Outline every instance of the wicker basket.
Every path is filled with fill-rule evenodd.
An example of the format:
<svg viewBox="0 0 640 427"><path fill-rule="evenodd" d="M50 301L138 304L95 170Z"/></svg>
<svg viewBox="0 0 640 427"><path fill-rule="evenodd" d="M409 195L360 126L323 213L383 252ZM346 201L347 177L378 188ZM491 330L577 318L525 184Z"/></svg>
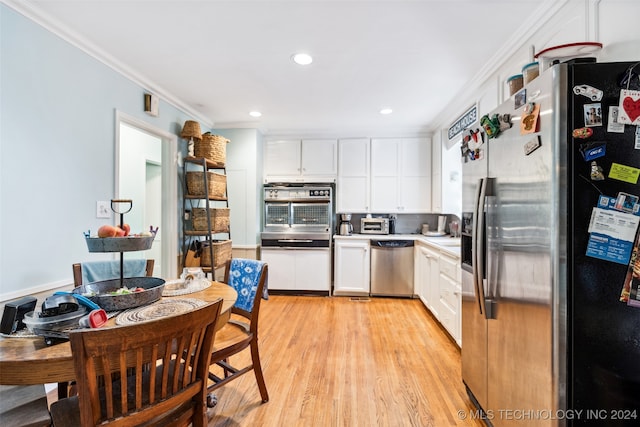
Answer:
<svg viewBox="0 0 640 427"><path fill-rule="evenodd" d="M229 218L230 212L230 208L211 208L210 212L212 229L210 231L212 233L224 233L228 232L230 223ZM204 208L193 208L192 214L193 224L193 231L209 231L207 219L207 210Z"/></svg>
<svg viewBox="0 0 640 427"><path fill-rule="evenodd" d="M226 144L231 141L221 136L207 133L202 135L202 140L195 140L194 149L195 157L204 157L219 166L224 166L226 162Z"/></svg>
<svg viewBox="0 0 640 427"><path fill-rule="evenodd" d="M218 268L224 266L229 259L230 261L232 254L232 240L226 240L224 241L212 241L211 244L213 246L214 268ZM209 242L203 242L201 248L200 265L206 267L211 267L210 251L209 250Z"/></svg>
<svg viewBox="0 0 640 427"><path fill-rule="evenodd" d="M203 197L207 195L211 198L224 198L226 193L226 176L224 175L211 172L207 172L208 186L208 192L205 192L204 183L204 172L187 172L186 175L187 190L189 195L194 196L199 196Z"/></svg>

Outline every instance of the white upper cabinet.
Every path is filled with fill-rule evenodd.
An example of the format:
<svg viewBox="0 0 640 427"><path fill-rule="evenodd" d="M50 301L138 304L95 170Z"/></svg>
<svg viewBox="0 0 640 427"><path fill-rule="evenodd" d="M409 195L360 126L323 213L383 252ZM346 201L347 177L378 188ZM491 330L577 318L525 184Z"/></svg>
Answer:
<svg viewBox="0 0 640 427"><path fill-rule="evenodd" d="M300 175L301 147L301 140L279 140L277 141L269 141L265 142L264 159L265 178L279 176L293 178Z"/></svg>
<svg viewBox="0 0 640 427"><path fill-rule="evenodd" d="M338 147L339 152L338 173L338 178L336 188L336 209L338 213L366 213L370 211L369 197L370 179L369 171L370 163L370 141L366 138L359 138L355 139L349 139L339 140Z"/></svg>
<svg viewBox="0 0 640 427"><path fill-rule="evenodd" d="M315 139L311 140L302 140L301 167L302 171L302 175L309 177L329 177L331 181L335 181L337 173L337 140L323 139Z"/></svg>
<svg viewBox="0 0 640 427"><path fill-rule="evenodd" d="M431 211L431 146L429 138L376 138L371 140L371 213L425 213Z"/></svg>
<svg viewBox="0 0 640 427"><path fill-rule="evenodd" d="M264 148L264 182L335 182L337 171L337 140L331 139L311 139L307 140L284 140L266 141Z"/></svg>

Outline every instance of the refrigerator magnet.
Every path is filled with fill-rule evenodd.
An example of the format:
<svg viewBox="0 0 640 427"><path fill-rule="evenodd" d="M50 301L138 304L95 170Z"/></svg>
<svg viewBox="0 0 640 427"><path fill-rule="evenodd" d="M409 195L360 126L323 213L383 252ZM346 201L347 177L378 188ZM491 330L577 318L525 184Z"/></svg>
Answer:
<svg viewBox="0 0 640 427"><path fill-rule="evenodd" d="M541 146L540 136L536 135L534 138L526 142L524 146L524 151L525 155L529 155L534 151Z"/></svg>
<svg viewBox="0 0 640 427"><path fill-rule="evenodd" d="M605 196L600 196L597 207L593 208L589 224L588 231L590 235L587 247L586 255L592 257L621 264L628 264L631 256L633 245L640 220L640 215L615 210L616 198Z"/></svg>
<svg viewBox="0 0 640 427"><path fill-rule="evenodd" d="M618 122L619 112L619 108L620 107L616 106L609 107L607 125L607 132L616 133L624 133L625 128L624 124Z"/></svg>
<svg viewBox="0 0 640 427"><path fill-rule="evenodd" d="M585 126L589 127L598 126L602 126L602 109L600 103L593 103L591 104L586 104L583 106L584 110L584 116Z"/></svg>
<svg viewBox="0 0 640 427"><path fill-rule="evenodd" d="M605 178L602 167L598 165L596 161L592 161L591 164L591 168L590 177L592 181L601 181L605 179Z"/></svg>
<svg viewBox="0 0 640 427"><path fill-rule="evenodd" d="M637 184L640 176L640 169L616 163L612 163L611 168L609 174L609 178L610 178L633 184Z"/></svg>
<svg viewBox="0 0 640 427"><path fill-rule="evenodd" d="M489 115L485 115L480 119L480 123L484 130L488 138L491 139L497 137L500 132L500 124L497 117L499 115L495 114L493 117L489 117Z"/></svg>
<svg viewBox="0 0 640 427"><path fill-rule="evenodd" d="M504 114L497 115L497 119L499 124L499 128L501 132L503 132L511 128L512 127L511 116L510 114L506 113Z"/></svg>
<svg viewBox="0 0 640 427"><path fill-rule="evenodd" d="M615 209L626 212L635 213L640 209L640 205L638 203L639 198L638 196L622 192L619 192L614 205Z"/></svg>
<svg viewBox="0 0 640 427"><path fill-rule="evenodd" d="M527 99L526 92L526 88L522 89L515 94L514 97L514 109L516 110L520 108L524 105L525 105Z"/></svg>
<svg viewBox="0 0 640 427"><path fill-rule="evenodd" d="M593 134L593 130L587 127L581 127L583 128L574 129L572 133L573 138L580 139L585 139L591 137Z"/></svg>
<svg viewBox="0 0 640 427"><path fill-rule="evenodd" d="M540 108L540 104L529 103L525 106L525 110L521 120L520 126L520 130L522 135L528 134L536 132L537 125Z"/></svg>
<svg viewBox="0 0 640 427"><path fill-rule="evenodd" d="M618 122L624 124L636 125L636 126L640 125L640 91L634 90L622 89L620 94L619 105L619 111Z"/></svg>
<svg viewBox="0 0 640 427"><path fill-rule="evenodd" d="M585 96L593 101L600 101L603 96L603 91L600 90L588 85L577 85L573 87L574 94L579 95Z"/></svg>
<svg viewBox="0 0 640 427"><path fill-rule="evenodd" d="M606 142L601 141L597 142L584 143L580 144L579 150L583 157L585 161L591 161L601 157L605 156L606 152Z"/></svg>
<svg viewBox="0 0 640 427"><path fill-rule="evenodd" d="M621 293L620 301L636 307L640 306L640 233L637 233L630 260L627 272ZM633 291L633 297L631 297Z"/></svg>

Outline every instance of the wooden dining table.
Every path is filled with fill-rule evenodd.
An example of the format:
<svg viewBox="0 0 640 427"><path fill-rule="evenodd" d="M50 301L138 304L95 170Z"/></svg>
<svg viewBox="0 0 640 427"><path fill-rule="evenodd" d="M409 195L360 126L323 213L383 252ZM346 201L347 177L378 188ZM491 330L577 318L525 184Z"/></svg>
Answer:
<svg viewBox="0 0 640 427"><path fill-rule="evenodd" d="M46 345L43 337L39 336L33 337L12 337L0 336L0 384L7 385L25 385L69 382L75 379L73 358L70 343L66 341L50 346ZM237 300L237 293L232 287L220 282L212 281L211 286L201 291L179 296L162 297L163 299L172 298L193 298L211 302L215 301L219 298L223 299L220 316L216 324L216 330L220 329L229 320L231 313L231 308ZM111 318L106 326L115 325L115 319Z"/></svg>

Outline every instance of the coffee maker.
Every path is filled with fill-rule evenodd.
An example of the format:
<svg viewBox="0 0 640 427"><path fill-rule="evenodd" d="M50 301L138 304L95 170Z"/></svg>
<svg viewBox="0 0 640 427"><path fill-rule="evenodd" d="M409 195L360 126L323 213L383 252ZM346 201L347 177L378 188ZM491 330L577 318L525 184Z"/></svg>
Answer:
<svg viewBox="0 0 640 427"><path fill-rule="evenodd" d="M353 227L351 223L350 224L351 218L351 214L341 214L341 222L339 228L339 234L344 236L348 236L352 234L353 232Z"/></svg>

